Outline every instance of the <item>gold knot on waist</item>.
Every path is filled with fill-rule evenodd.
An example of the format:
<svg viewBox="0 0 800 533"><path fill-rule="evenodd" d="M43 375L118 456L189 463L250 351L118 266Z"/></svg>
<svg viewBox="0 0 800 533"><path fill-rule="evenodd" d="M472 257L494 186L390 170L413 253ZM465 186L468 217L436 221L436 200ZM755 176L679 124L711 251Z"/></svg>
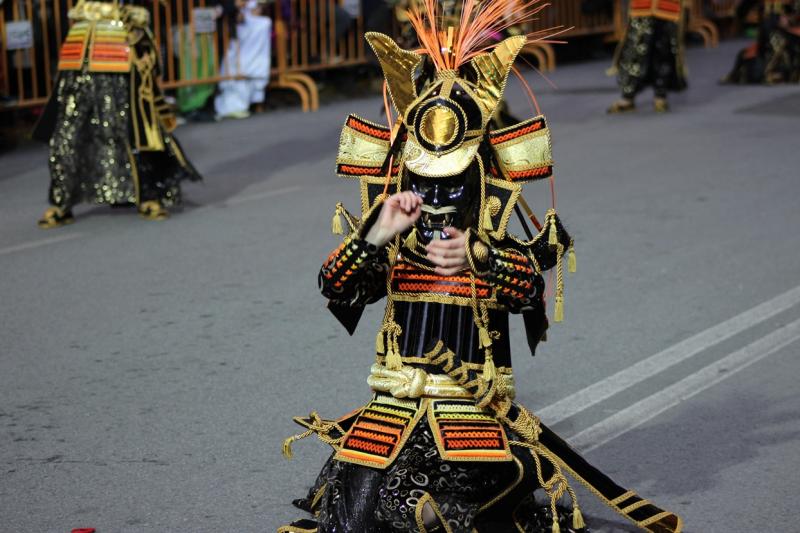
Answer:
<svg viewBox="0 0 800 533"><path fill-rule="evenodd" d="M97 1L80 2L69 11L68 17L73 20L78 20L97 21L101 20L114 21L120 21L121 17L121 10L117 3Z"/></svg>
<svg viewBox="0 0 800 533"><path fill-rule="evenodd" d="M473 398L472 393L463 387L451 377L443 374L431 374L420 368L405 365L398 370L391 370L384 366L376 363L371 366L371 372L367 381L372 390L378 392L387 392L396 398L417 398L424 397L447 398ZM497 378L498 382L498 390L502 390L505 396L511 399L515 397L514 377L510 374L499 374Z"/></svg>

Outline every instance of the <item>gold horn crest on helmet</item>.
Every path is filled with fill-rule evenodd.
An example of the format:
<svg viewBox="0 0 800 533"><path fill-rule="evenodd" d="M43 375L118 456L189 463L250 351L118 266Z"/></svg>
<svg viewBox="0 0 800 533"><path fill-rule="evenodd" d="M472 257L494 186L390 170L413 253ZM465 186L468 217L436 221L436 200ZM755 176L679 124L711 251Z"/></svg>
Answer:
<svg viewBox="0 0 800 533"><path fill-rule="evenodd" d="M485 117L484 128L495 111L502 97L510 71L517 56L526 43L526 37L521 35L508 38L500 42L491 52L478 55L469 62L474 69L478 77L474 85L474 99L482 108Z"/></svg>
<svg viewBox="0 0 800 533"><path fill-rule="evenodd" d="M413 74L422 63L423 57L417 53L401 49L392 38L384 34L376 32L367 32L365 37L378 59L384 75L392 101L399 114L403 116L408 107L417 97Z"/></svg>

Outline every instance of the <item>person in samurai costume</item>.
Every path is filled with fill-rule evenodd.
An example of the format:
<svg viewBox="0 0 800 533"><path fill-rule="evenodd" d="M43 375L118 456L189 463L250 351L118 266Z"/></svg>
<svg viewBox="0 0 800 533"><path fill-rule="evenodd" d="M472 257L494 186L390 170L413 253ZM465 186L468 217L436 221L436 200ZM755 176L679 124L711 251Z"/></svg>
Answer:
<svg viewBox="0 0 800 533"><path fill-rule="evenodd" d="M800 0L744 0L737 8L737 20L743 21L754 8L759 7L758 35L755 42L738 53L732 70L720 82L735 84L760 83L772 84L781 83L800 83Z"/></svg>
<svg viewBox="0 0 800 533"><path fill-rule="evenodd" d="M74 222L73 206L84 203L137 206L140 214L147 219L159 220L169 217L166 208L181 203L181 180L199 180L200 176L188 160L171 132L176 125L175 118L164 99L157 81L159 74L158 53L149 26L150 16L146 7L120 4L116 0L110 2L81 0L68 12L73 24L61 49L58 67L59 72L54 91L34 132L34 137L49 143L50 188L49 201L51 205L37 223L42 228L51 228Z"/></svg>
<svg viewBox="0 0 800 533"><path fill-rule="evenodd" d="M622 113L636 110L635 97L646 88L651 85L655 94L653 104L656 112L663 113L669 110L667 95L669 91L681 91L687 87L685 70L683 46L683 0L630 0L627 27L623 38L618 46L610 73L616 73L622 96L607 109L608 113Z"/></svg>
<svg viewBox="0 0 800 533"><path fill-rule="evenodd" d="M507 230L525 182L552 177L550 135L543 115L494 131L489 124L502 96L510 69L527 36L510 37L488 48L482 32L509 12L522 19L536 0L520 3L506 11L507 0L465 1L460 28L437 28L435 0L427 1L424 13L413 10L409 13L424 49L420 52L403 51L386 35L369 32L366 36L381 65L398 118L392 130L350 115L341 135L336 174L360 180L362 215L356 218L337 203L332 229L345 237L323 264L318 280L332 312L352 334L365 306L386 298L386 311L376 341L376 357L368 379L374 397L365 405L340 419L324 419L315 413L294 420L307 430L286 440L283 452L290 458L292 441L315 434L334 450L307 496L293 503L313 516L278 528L278 533L387 533L400 532L479 533L583 531L586 526L565 473L571 473L622 514L650 531L673 532L681 530L681 519L617 485L586 462L528 410L516 403L509 340L509 313L522 314L532 351L547 329L542 272L556 268L555 321L562 319L564 262L574 271L573 242L553 209L547 212L538 234L519 239Z"/></svg>

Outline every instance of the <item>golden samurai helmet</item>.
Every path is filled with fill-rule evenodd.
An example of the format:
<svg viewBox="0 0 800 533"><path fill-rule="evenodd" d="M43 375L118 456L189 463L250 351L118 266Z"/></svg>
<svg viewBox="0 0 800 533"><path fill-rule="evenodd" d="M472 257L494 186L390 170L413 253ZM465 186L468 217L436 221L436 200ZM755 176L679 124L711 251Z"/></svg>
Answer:
<svg viewBox="0 0 800 533"><path fill-rule="evenodd" d="M404 173L428 179L456 178L465 174L479 175L480 200L477 210L479 230L497 238L502 238L523 183L552 176L552 159L549 132L544 117L538 116L506 128L491 130L490 122L498 109L515 60L527 43L540 38L546 32L512 36L498 41L497 37L511 28L527 24L546 5L537 0L464 0L454 16L442 16L437 0L419 0L423 8L413 4L407 15L417 34L421 47L416 51L402 50L391 37L378 33L367 33L366 38L378 58L397 117L392 130L352 115L347 119L340 140L337 168L338 176L361 179L362 214L366 214L379 198L401 188Z"/></svg>
<svg viewBox="0 0 800 533"><path fill-rule="evenodd" d="M491 52L478 55L460 68L437 68L433 80L418 91L418 79L423 73L423 54L401 50L390 37L377 33L368 33L366 37L377 56L384 72L390 97L408 134L402 153L402 160L407 168L416 174L427 177L445 177L460 174L474 160L490 119L494 114L500 102L510 70L517 55L527 41L524 36L511 37L497 44ZM446 49L442 54L450 54Z"/></svg>

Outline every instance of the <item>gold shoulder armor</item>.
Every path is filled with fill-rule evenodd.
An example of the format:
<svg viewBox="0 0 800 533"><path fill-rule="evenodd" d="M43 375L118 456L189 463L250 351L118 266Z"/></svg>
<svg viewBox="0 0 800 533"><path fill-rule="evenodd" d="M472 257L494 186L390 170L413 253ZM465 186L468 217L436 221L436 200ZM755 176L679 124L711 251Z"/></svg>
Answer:
<svg viewBox="0 0 800 533"><path fill-rule="evenodd" d="M553 170L553 163L550 133L545 120L544 116L538 116L510 127L491 132L489 136L489 140L504 178L513 182L523 183L551 177Z"/></svg>

